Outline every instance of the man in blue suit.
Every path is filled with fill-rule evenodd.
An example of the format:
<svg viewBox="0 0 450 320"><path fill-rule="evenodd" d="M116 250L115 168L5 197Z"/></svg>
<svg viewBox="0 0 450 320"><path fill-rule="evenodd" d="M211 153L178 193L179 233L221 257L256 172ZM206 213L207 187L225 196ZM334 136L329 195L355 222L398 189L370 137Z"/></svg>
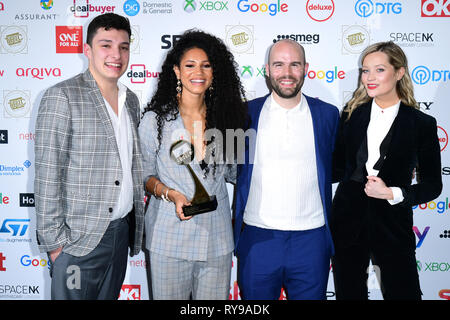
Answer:
<svg viewBox="0 0 450 320"><path fill-rule="evenodd" d="M282 287L286 291L288 299L325 300L331 256L334 250L328 225L332 196L331 175L332 155L339 119L339 112L337 108L320 100L303 95L301 90L308 68L303 47L293 40L282 40L272 45L269 51L266 72L272 88L272 94L249 101L250 128L257 132L256 139L246 141L245 160L238 168L237 192L235 207L236 212L234 229L236 250L238 261L238 281L242 299L279 299Z"/></svg>

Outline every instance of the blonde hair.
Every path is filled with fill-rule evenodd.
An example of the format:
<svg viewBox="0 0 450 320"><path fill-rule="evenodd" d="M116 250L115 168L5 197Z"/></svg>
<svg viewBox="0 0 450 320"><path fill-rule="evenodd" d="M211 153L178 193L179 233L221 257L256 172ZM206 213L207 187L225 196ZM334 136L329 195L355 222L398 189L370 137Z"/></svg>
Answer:
<svg viewBox="0 0 450 320"><path fill-rule="evenodd" d="M391 41L387 42L379 42L371 45L364 50L360 58L360 66L364 61L364 60L369 54L377 52L384 52L388 57L389 63L393 66L395 71L398 71L402 66L405 70L404 76L396 83L396 91L401 101L406 105L416 108L418 108L417 103L414 97L414 91L412 82L408 67L407 57L401 48ZM358 88L353 93L352 97L343 112L348 112L348 116L347 119L349 119L353 111L359 106L371 100L367 93L365 88L361 80L362 71L360 67L359 73Z"/></svg>

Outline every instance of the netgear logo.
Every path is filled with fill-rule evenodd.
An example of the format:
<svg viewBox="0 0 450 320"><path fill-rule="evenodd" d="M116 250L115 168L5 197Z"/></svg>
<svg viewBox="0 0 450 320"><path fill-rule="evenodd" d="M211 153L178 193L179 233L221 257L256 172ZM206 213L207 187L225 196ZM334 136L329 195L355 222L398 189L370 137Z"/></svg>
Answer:
<svg viewBox="0 0 450 320"><path fill-rule="evenodd" d="M450 0L421 0L421 17L450 17Z"/></svg>

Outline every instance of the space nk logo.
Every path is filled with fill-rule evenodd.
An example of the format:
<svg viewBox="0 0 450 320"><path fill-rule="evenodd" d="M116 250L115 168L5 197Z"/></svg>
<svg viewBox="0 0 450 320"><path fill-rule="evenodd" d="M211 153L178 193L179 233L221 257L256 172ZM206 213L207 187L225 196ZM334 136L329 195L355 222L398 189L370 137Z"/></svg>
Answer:
<svg viewBox="0 0 450 320"><path fill-rule="evenodd" d="M430 70L428 67L421 65L414 68L411 73L412 78L415 84L422 85L426 84L431 81L432 82L445 82L449 80L450 80L450 70Z"/></svg>
<svg viewBox="0 0 450 320"><path fill-rule="evenodd" d="M374 14L402 14L402 4L399 2L375 2L371 0L358 0L355 4L355 11L357 15L361 17L366 18Z"/></svg>

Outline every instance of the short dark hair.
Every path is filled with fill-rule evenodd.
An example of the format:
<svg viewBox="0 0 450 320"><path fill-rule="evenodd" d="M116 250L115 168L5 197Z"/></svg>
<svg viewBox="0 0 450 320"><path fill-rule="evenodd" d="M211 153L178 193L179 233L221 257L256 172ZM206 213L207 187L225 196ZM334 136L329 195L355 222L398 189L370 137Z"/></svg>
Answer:
<svg viewBox="0 0 450 320"><path fill-rule="evenodd" d="M90 23L88 27L86 41L92 47L92 40L94 36L99 28L104 28L105 30L114 29L119 30L123 30L127 32L130 39L131 35L131 29L129 19L123 16L113 13L108 13L97 16Z"/></svg>

